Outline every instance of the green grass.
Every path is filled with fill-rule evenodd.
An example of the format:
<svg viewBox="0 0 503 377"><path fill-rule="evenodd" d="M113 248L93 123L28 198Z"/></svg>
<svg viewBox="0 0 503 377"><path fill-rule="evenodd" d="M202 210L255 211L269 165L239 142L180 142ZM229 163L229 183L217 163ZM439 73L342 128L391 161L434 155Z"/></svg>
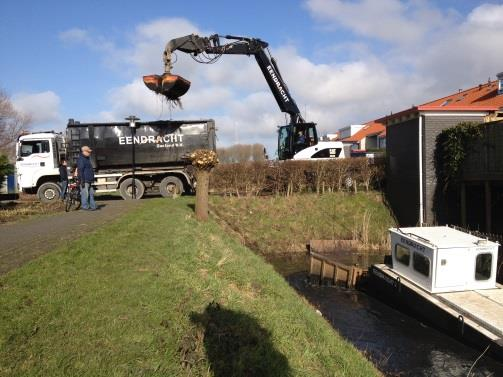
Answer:
<svg viewBox="0 0 503 377"><path fill-rule="evenodd" d="M190 207L194 198L179 198L175 200L158 199L146 200L141 207L111 224L0 278L0 376L328 376L371 376L379 374L363 356L344 340L263 260L226 233L213 221L203 224L196 222Z"/></svg>
<svg viewBox="0 0 503 377"><path fill-rule="evenodd" d="M388 228L394 225L392 216L382 201L381 196L375 192L363 192L356 194L351 194L343 192L337 192L320 195L312 194L295 195L288 197L283 196L261 197L211 197L213 211L233 229L239 233L250 247L264 254L289 252L294 251L305 252L305 245L312 239L347 239L360 241L362 249L371 249L388 250Z"/></svg>

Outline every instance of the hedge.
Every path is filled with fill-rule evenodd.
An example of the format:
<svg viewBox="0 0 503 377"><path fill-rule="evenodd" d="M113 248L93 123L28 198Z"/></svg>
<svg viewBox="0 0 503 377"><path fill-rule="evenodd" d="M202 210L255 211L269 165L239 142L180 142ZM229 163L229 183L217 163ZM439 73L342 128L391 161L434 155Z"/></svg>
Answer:
<svg viewBox="0 0 503 377"><path fill-rule="evenodd" d="M210 189L212 193L235 196L282 195L291 195L296 193L313 192L320 194L326 192L344 191L345 190L358 191L359 189L368 190L381 187L384 177L384 159L355 158L321 161L297 161L293 160L283 161L250 162L218 165L213 171L210 180Z"/></svg>

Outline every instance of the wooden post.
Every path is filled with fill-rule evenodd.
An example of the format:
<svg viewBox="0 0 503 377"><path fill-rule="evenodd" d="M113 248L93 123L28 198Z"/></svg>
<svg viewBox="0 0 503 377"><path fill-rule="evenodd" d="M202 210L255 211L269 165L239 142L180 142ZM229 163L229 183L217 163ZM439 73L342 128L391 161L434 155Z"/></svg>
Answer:
<svg viewBox="0 0 503 377"><path fill-rule="evenodd" d="M491 232L492 224L492 215L491 206L492 202L491 197L491 188L490 181L486 180L484 183L485 189L485 202L486 232L489 233Z"/></svg>
<svg viewBox="0 0 503 377"><path fill-rule="evenodd" d="M204 169L196 169L196 173L195 173L197 185L196 190L196 200L195 209L196 219L202 221L208 221L208 212L209 190L209 171Z"/></svg>

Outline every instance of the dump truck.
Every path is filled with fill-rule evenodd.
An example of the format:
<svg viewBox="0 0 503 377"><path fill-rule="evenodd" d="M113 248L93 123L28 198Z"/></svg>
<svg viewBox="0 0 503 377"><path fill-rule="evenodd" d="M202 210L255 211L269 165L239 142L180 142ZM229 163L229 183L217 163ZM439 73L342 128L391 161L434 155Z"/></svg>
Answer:
<svg viewBox="0 0 503 377"><path fill-rule="evenodd" d="M70 119L65 133L43 132L26 134L19 137L16 147L17 160L16 166L18 185L23 192L36 194L42 202L52 202L58 199L60 192L58 167L61 158L66 158L70 167L75 165L82 146L87 145L93 150L91 160L95 173L95 185L97 193L106 193L119 192L123 199L141 199L146 192L157 192L166 197L170 197L178 193L191 192L195 186L189 155L196 149L216 150L215 124L213 120L184 121L172 121L164 120L148 122L136 122L134 133L129 123L124 122L102 123L83 123Z"/></svg>

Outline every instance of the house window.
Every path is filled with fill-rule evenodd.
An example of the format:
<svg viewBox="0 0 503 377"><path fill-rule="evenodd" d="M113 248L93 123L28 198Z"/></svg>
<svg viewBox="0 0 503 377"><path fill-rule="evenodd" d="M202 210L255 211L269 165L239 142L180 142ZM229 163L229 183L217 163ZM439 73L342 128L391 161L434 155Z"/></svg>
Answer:
<svg viewBox="0 0 503 377"><path fill-rule="evenodd" d="M339 156L341 152L341 148L325 148L315 153L312 157L313 158L334 158L339 157Z"/></svg>
<svg viewBox="0 0 503 377"><path fill-rule="evenodd" d="M492 253L482 253L477 255L476 259L475 274L475 279L478 281L484 280L488 280L491 276L492 264Z"/></svg>
<svg viewBox="0 0 503 377"><path fill-rule="evenodd" d="M415 252L413 254L413 266L414 270L427 277L429 277L430 271L430 259L425 256L419 253Z"/></svg>
<svg viewBox="0 0 503 377"><path fill-rule="evenodd" d="M407 266L409 266L410 260L410 250L406 247L400 244L396 244L395 249L395 259L401 263Z"/></svg>

